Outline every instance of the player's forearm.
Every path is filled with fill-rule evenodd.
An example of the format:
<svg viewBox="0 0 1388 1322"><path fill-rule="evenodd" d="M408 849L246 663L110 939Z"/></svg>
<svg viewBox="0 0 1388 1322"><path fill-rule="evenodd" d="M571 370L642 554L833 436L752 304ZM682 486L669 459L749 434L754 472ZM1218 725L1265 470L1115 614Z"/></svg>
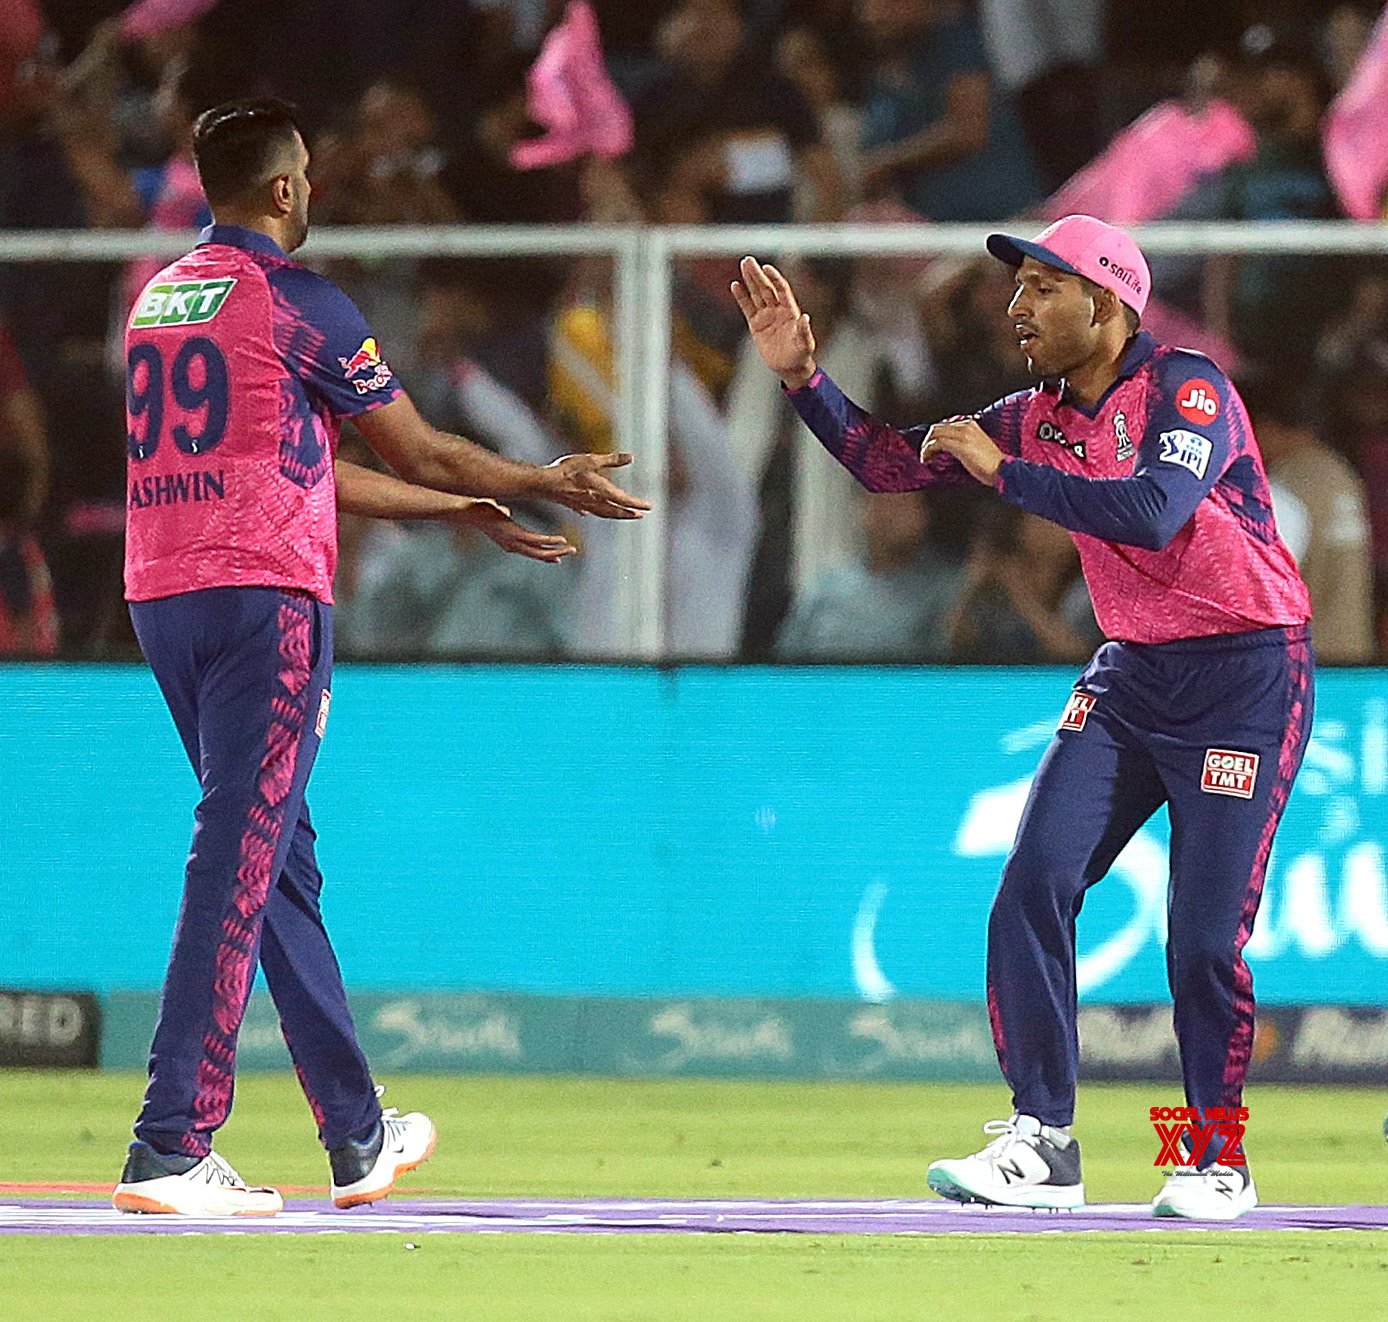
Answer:
<svg viewBox="0 0 1388 1322"><path fill-rule="evenodd" d="M1008 458L1002 463L995 486L1005 500L1077 533L1090 535L1108 541L1154 551L1163 549L1188 521L1204 492L1174 494L1151 473L1116 479L1091 479L1058 471L1049 465Z"/></svg>
<svg viewBox="0 0 1388 1322"><path fill-rule="evenodd" d="M477 504L475 499L416 485L389 474L381 473L341 459L334 464L338 511L374 518L396 520L431 520L457 516Z"/></svg>
<svg viewBox="0 0 1388 1322"><path fill-rule="evenodd" d="M410 482L442 492L501 500L543 499L548 497L547 468L506 458L461 437L434 430L431 443L411 459L409 469L402 473Z"/></svg>
<svg viewBox="0 0 1388 1322"><path fill-rule="evenodd" d="M832 379L819 370L802 389L787 391L787 396L815 437L864 487L873 492L903 492L968 481L967 476L951 456L925 465L918 460L922 437L916 429L904 433L874 417L846 397Z"/></svg>

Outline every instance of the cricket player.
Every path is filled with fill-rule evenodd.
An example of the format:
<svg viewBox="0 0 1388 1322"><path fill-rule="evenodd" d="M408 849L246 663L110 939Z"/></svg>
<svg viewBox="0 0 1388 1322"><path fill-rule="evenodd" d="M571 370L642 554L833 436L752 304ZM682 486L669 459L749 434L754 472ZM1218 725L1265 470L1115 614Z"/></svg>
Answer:
<svg viewBox="0 0 1388 1322"><path fill-rule="evenodd" d="M330 1164L333 1201L341 1208L378 1200L432 1152L437 1134L427 1116L383 1110L358 1041L319 905L321 883L304 791L329 717L337 509L391 519L429 518L476 526L508 551L555 562L574 551L565 538L523 529L496 500L540 499L606 518L638 518L648 506L611 483L602 470L630 462L624 455L572 455L544 468L510 461L426 425L394 377L360 312L332 283L288 258L308 233L308 153L286 102L259 100L226 103L201 115L194 130L195 161L214 220L193 251L156 275L136 301L127 328L128 493L126 587L135 629L202 786L183 896L151 1054L149 1084L113 1205L123 1211L213 1216L274 1214L283 1204L275 1189L249 1187L211 1147L231 1108L237 1038L257 964L263 971ZM399 477L334 461L340 423L348 417Z"/></svg>
<svg viewBox="0 0 1388 1322"><path fill-rule="evenodd" d="M1172 820L1167 966L1187 1104L1196 1108L1239 1107L1253 1040L1254 1003L1250 971L1242 956L1258 909L1273 837L1303 756L1312 717L1313 671L1307 592L1275 525L1264 468L1244 405L1223 371L1201 354L1160 344L1138 327L1151 288L1147 264L1131 236L1090 216L1068 216L1030 240L995 233L987 249L1017 271L1009 315L1036 385L971 416L902 432L863 412L816 366L811 326L782 274L747 257L732 288L758 348L816 438L869 490L896 492L974 480L994 488L1004 500L1068 528L1074 538L1105 643L1077 681L1033 785L988 923L987 1001L999 1063L1013 1093L1015 1114L983 1126L993 1140L975 1155L931 1164L928 1183L946 1198L1011 1206L1072 1209L1084 1203L1079 1146L1072 1134L1077 1070L1075 922L1087 888L1102 878L1133 833L1164 803ZM1153 1201L1156 1215L1232 1220L1257 1204L1247 1166L1220 1166L1216 1141L1194 1167L1176 1170Z"/></svg>

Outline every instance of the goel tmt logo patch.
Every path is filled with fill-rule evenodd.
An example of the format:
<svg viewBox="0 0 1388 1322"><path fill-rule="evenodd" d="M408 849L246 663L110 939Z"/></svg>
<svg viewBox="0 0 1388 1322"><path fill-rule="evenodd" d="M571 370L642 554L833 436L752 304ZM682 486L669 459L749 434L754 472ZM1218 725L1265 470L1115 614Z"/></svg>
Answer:
<svg viewBox="0 0 1388 1322"><path fill-rule="evenodd" d="M214 319L237 281L233 278L210 280L151 284L144 292L131 324L135 328L166 327L202 324Z"/></svg>
<svg viewBox="0 0 1388 1322"><path fill-rule="evenodd" d="M1079 731L1083 730L1088 716L1097 701L1095 695L1076 690L1070 696L1060 722L1060 729Z"/></svg>
<svg viewBox="0 0 1388 1322"><path fill-rule="evenodd" d="M1154 1163L1155 1167L1196 1167L1208 1156L1213 1163L1231 1167L1246 1166L1246 1155L1240 1150L1250 1113L1246 1107L1153 1107L1149 1108L1150 1119L1160 1143L1160 1149Z"/></svg>
<svg viewBox="0 0 1388 1322"><path fill-rule="evenodd" d="M1213 748L1206 750L1202 773L1201 786L1202 792L1225 795L1251 800L1254 794L1260 758L1258 754Z"/></svg>

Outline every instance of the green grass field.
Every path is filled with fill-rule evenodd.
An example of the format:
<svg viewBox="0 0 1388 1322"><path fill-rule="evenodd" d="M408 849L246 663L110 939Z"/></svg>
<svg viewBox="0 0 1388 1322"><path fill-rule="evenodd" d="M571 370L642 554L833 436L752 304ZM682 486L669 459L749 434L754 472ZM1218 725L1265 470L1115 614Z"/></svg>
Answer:
<svg viewBox="0 0 1388 1322"><path fill-rule="evenodd" d="M403 1236L0 1237L0 1320L171 1319L220 1315L312 1322L358 1315L382 1322L410 1319L768 1320L940 1318L1108 1322L1112 1319L1374 1319L1388 1318L1388 1233L1196 1231L1089 1235L916 1237L435 1235L407 1250ZM921 1197L926 1162L979 1147L981 1122L1008 1111L1002 1088L470 1077L392 1078L387 1102L432 1113L442 1132L438 1153L407 1187L439 1196ZM1368 1090L1263 1088L1250 1090L1249 1153L1265 1203L1388 1203L1382 1094ZM0 1110L6 1118L0 1183L111 1181L116 1177L142 1082L133 1075L0 1073ZM1177 1101L1171 1088L1087 1086L1075 1130L1084 1144L1086 1189L1093 1202L1145 1202L1161 1182L1148 1107ZM248 1179L287 1185L326 1185L326 1166L292 1077L248 1076L238 1088L236 1114L217 1145Z"/></svg>

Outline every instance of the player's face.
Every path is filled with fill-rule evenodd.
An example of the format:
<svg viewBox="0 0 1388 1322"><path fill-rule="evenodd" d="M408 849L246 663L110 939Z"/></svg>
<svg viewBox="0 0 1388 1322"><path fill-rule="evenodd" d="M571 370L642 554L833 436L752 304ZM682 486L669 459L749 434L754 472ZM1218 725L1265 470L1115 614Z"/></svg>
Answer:
<svg viewBox="0 0 1388 1322"><path fill-rule="evenodd" d="M1088 360L1100 347L1100 326L1096 323L1094 303L1080 279L1027 257L1017 271L1016 289L1008 309L1019 346L1025 354L1029 372L1038 379L1064 376Z"/></svg>

